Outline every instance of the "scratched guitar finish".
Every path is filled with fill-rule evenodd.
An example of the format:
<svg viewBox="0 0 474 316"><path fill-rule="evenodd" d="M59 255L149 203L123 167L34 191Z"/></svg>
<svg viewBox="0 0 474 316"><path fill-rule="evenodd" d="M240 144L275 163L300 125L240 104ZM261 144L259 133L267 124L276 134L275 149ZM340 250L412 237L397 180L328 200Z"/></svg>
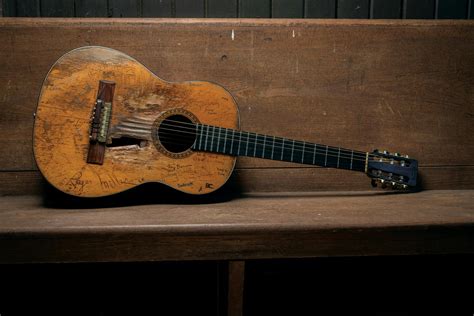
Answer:
<svg viewBox="0 0 474 316"><path fill-rule="evenodd" d="M344 169L366 173L374 181L399 189L408 189L416 186L417 161L406 156L375 151L371 153L240 131L238 108L231 94L219 85L203 81L169 82L162 80L133 58L116 50L96 46L79 48L65 54L52 67L44 81L36 111L34 131L34 152L37 164L44 177L59 190L75 196L96 197L114 194L147 182L161 182L183 192L194 194L204 194L216 190L226 182L232 173L237 156L245 156Z"/></svg>

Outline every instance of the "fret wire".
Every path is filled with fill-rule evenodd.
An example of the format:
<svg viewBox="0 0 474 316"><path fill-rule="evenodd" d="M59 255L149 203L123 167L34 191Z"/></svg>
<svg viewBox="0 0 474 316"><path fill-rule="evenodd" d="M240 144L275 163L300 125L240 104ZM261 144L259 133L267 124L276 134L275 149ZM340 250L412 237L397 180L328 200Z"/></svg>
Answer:
<svg viewBox="0 0 474 316"><path fill-rule="evenodd" d="M221 128L219 128L218 134L218 138L216 152L219 152L219 146L220 140Z"/></svg>
<svg viewBox="0 0 474 316"><path fill-rule="evenodd" d="M258 134L256 133L254 133L255 137L254 147L254 151L253 156L256 157L256 150L257 140Z"/></svg>
<svg viewBox="0 0 474 316"><path fill-rule="evenodd" d="M251 133L247 132L247 139L245 152L245 156L247 156L248 150L249 137L250 135L249 134Z"/></svg>
<svg viewBox="0 0 474 316"><path fill-rule="evenodd" d="M263 148L262 153L262 158L266 157L265 156L265 147L266 139L266 135L263 135L264 139L263 138L263 143L262 150Z"/></svg>
<svg viewBox="0 0 474 316"><path fill-rule="evenodd" d="M235 131L236 130L232 129L232 139L231 143L230 154L232 154L232 151L234 143L234 137Z"/></svg>
<svg viewBox="0 0 474 316"><path fill-rule="evenodd" d="M353 160L353 150L351 150L351 159L350 166L350 170L352 170Z"/></svg>
<svg viewBox="0 0 474 316"><path fill-rule="evenodd" d="M293 161L293 157L294 149L295 141L294 139L292 143L291 156L290 160Z"/></svg>
<svg viewBox="0 0 474 316"><path fill-rule="evenodd" d="M315 160L316 154L317 145L315 144L314 143L313 154L313 166L315 164Z"/></svg>
<svg viewBox="0 0 474 316"><path fill-rule="evenodd" d="M327 166L327 157L328 151L328 147L326 144L325 162L325 166Z"/></svg>
<svg viewBox="0 0 474 316"><path fill-rule="evenodd" d="M215 132L215 126L213 126L212 129L211 139L211 143L210 147L211 146L210 150L212 151L213 149L214 136Z"/></svg>
<svg viewBox="0 0 474 316"><path fill-rule="evenodd" d="M200 128L201 132L201 134L200 137L201 135L200 139L201 137L200 142L200 148L202 148L203 142L204 127L205 126L201 125L201 130Z"/></svg>
<svg viewBox="0 0 474 316"><path fill-rule="evenodd" d="M340 149L339 147L338 152L337 167L338 168L339 168L340 156Z"/></svg>
<svg viewBox="0 0 474 316"><path fill-rule="evenodd" d="M273 161L274 154L275 140L275 136L273 136L272 150L271 154L271 158Z"/></svg>
<svg viewBox="0 0 474 316"><path fill-rule="evenodd" d="M239 132L239 141L238 145L237 154L238 155L240 154L241 140L242 132Z"/></svg>
<svg viewBox="0 0 474 316"><path fill-rule="evenodd" d="M199 134L199 142L198 149L201 150L202 132L201 134L200 130L201 126L200 124L197 124L197 131Z"/></svg>
<svg viewBox="0 0 474 316"><path fill-rule="evenodd" d="M303 140L303 145L302 154L301 163L304 163L305 147L305 143Z"/></svg>
<svg viewBox="0 0 474 316"><path fill-rule="evenodd" d="M283 160L283 155L285 147L284 143L285 141L285 140L283 137L282 146L281 156L280 160Z"/></svg>
<svg viewBox="0 0 474 316"><path fill-rule="evenodd" d="M226 127L224 130L224 135L225 133L224 138L224 145L223 149L225 153L226 150L227 137L227 133L228 129Z"/></svg>
<svg viewBox="0 0 474 316"><path fill-rule="evenodd" d="M206 130L206 136L204 150L208 150L207 147L208 135L209 129L209 125L205 126L207 127Z"/></svg>

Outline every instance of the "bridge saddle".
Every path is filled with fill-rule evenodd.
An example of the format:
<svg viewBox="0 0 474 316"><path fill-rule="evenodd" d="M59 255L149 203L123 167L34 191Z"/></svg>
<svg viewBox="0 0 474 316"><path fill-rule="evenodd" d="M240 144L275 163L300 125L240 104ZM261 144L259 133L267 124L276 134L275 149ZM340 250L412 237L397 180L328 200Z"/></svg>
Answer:
<svg viewBox="0 0 474 316"><path fill-rule="evenodd" d="M98 92L92 113L91 118L89 138L89 148L87 158L87 163L96 164L103 164L111 115L112 111L113 95L114 95L115 83L110 81L100 80Z"/></svg>

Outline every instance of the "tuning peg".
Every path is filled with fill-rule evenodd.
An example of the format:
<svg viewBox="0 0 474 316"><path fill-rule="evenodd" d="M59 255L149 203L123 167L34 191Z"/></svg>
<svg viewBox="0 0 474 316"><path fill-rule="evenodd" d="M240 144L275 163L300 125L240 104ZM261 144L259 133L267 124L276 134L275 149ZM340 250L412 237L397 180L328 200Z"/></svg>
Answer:
<svg viewBox="0 0 474 316"><path fill-rule="evenodd" d="M407 189L408 187L408 185L404 184L402 185L403 189Z"/></svg>
<svg viewBox="0 0 474 316"><path fill-rule="evenodd" d="M397 157L401 155L397 152L396 153L395 151L394 156L398 156Z"/></svg>
<svg viewBox="0 0 474 316"><path fill-rule="evenodd" d="M410 157L408 155L404 155L406 156L404 157L408 159Z"/></svg>
<svg viewBox="0 0 474 316"><path fill-rule="evenodd" d="M389 152L385 150L384 149L383 154L388 155L389 155Z"/></svg>
<svg viewBox="0 0 474 316"><path fill-rule="evenodd" d="M391 184L394 188L395 187L397 183L393 181L392 180Z"/></svg>

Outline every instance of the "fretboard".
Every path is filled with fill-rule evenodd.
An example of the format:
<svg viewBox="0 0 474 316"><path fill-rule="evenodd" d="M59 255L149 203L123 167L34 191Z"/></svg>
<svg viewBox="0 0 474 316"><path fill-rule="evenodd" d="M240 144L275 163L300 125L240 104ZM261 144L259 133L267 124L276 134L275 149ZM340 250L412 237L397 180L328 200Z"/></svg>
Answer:
<svg viewBox="0 0 474 316"><path fill-rule="evenodd" d="M235 156L244 156L275 160L326 167L345 169L364 172L366 168L367 153L353 150L284 138L236 130L201 124L196 124L196 139L192 147L194 150L218 153Z"/></svg>

